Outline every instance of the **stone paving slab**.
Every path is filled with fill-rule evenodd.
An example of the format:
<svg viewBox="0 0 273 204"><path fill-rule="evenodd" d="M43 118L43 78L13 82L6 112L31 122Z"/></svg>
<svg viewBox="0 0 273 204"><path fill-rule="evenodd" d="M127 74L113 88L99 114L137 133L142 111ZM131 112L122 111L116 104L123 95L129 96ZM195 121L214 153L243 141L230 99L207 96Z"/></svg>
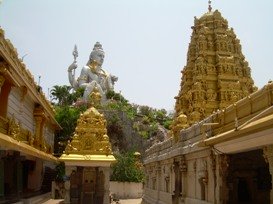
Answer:
<svg viewBox="0 0 273 204"><path fill-rule="evenodd" d="M139 199L134 199L120 200L120 204L141 204L142 199L141 198Z"/></svg>
<svg viewBox="0 0 273 204"><path fill-rule="evenodd" d="M143 199L139 198L141 199L131 199L121 200L120 199L119 204L141 204L141 200ZM41 204L61 204L63 200L61 199L58 200L56 199L57 200L51 199ZM115 202L112 202L112 204L115 204Z"/></svg>
<svg viewBox="0 0 273 204"><path fill-rule="evenodd" d="M62 202L64 200L62 199L51 199L47 201L41 204L58 204Z"/></svg>

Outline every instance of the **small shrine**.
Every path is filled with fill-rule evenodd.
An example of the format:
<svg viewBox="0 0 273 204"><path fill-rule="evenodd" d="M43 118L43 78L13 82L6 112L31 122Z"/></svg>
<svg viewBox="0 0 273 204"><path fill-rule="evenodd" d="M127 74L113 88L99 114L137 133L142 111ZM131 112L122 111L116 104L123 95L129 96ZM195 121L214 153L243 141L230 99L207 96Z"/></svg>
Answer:
<svg viewBox="0 0 273 204"><path fill-rule="evenodd" d="M107 137L106 120L103 114L100 113L95 107L100 98L98 97L94 97L99 99L97 100L91 102L91 107L81 114L77 122L77 125L72 140L68 142L65 150L59 160L65 162L66 172L66 176L65 187L66 191L65 196L65 203L83 204L87 203L94 204L109 204L109 190L110 164L115 162L108 136ZM99 96L99 90L95 89L91 94Z"/></svg>

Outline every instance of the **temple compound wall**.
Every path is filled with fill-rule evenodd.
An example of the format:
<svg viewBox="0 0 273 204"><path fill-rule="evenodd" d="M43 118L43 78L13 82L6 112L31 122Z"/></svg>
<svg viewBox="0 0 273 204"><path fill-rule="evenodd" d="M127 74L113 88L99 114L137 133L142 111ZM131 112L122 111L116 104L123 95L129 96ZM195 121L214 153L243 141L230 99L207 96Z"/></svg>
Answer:
<svg viewBox="0 0 273 204"><path fill-rule="evenodd" d="M4 31L0 28L0 200L8 200L12 202L35 193L43 191L47 192L50 191L52 175L54 165L58 159L52 156L54 145L54 139L55 131L61 128L54 118L54 111L50 103L46 98L39 85L35 82L33 77L21 59L18 58L17 52L9 40L5 39L4 35Z"/></svg>
<svg viewBox="0 0 273 204"><path fill-rule="evenodd" d="M196 203L200 204L204 203L273 203L272 181L273 171L273 107L273 83L270 82L260 90L242 99L227 107L212 114L201 121L194 124L188 128L181 130L178 138L170 138L167 140L156 144L147 150L144 163L145 167L146 178L144 192L143 203L148 204L156 203L165 204Z"/></svg>

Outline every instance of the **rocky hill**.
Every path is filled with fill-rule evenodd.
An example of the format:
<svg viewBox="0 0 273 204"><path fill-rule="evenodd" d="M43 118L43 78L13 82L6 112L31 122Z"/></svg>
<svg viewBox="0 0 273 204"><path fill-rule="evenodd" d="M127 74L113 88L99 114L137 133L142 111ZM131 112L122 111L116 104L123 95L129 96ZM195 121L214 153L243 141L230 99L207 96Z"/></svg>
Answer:
<svg viewBox="0 0 273 204"><path fill-rule="evenodd" d="M125 152L133 150L141 153L142 155L145 151L145 150L153 144L159 141L163 141L167 136L167 129L162 126L163 125L158 124L154 127L151 127L151 124L147 123L147 124L143 123L143 116L138 116L133 119L127 116L126 112L120 111L103 111L106 118L108 124L107 127L108 135L112 144L112 148L114 152L118 152L122 151Z"/></svg>
<svg viewBox="0 0 273 204"><path fill-rule="evenodd" d="M108 101L106 104L95 107L102 113L103 113L107 121L107 130L112 146L113 152L118 153L132 151L136 151L143 154L148 147L159 141L163 141L167 136L167 130L169 128L173 118L163 109L159 110L146 106L141 106L134 104L130 104L120 93L111 92L107 94ZM56 112L56 119L63 128L55 137L55 146L54 151L56 156L61 155L69 139L71 140L80 114L84 112L90 105L82 102L80 97L81 95L76 92L70 94L68 90L64 99L60 98L58 99L58 103L54 104ZM66 86L56 86L63 94L63 90L70 89ZM60 102L65 101L65 104Z"/></svg>

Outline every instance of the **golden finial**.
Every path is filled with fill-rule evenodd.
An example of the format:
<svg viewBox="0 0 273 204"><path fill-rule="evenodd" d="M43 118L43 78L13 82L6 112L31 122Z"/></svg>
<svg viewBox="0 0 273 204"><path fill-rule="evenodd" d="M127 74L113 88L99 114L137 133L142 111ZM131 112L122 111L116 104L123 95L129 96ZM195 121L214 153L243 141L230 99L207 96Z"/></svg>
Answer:
<svg viewBox="0 0 273 204"><path fill-rule="evenodd" d="M211 4L211 0L209 0L208 3L209 4L208 7L209 12L211 12L212 9Z"/></svg>
<svg viewBox="0 0 273 204"><path fill-rule="evenodd" d="M89 97L90 98L90 102L91 106L98 108L100 107L101 103L101 98L102 98L100 93L97 87L98 86L95 86L92 92Z"/></svg>

